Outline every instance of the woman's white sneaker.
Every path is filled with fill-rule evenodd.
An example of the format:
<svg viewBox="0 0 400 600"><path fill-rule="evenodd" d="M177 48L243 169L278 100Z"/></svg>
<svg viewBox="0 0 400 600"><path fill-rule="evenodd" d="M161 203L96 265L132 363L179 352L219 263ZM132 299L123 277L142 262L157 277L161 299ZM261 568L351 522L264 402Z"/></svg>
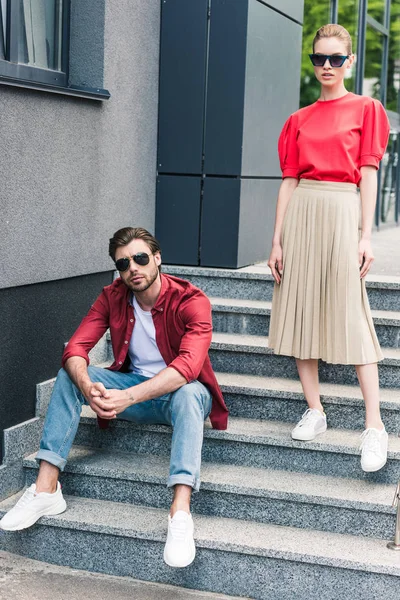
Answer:
<svg viewBox="0 0 400 600"><path fill-rule="evenodd" d="M316 409L307 409L300 420L291 433L292 439L302 441L311 441L318 435L325 432L327 428L326 414Z"/></svg>
<svg viewBox="0 0 400 600"><path fill-rule="evenodd" d="M195 558L196 550L193 536L194 532L194 528L192 516L184 511L180 510L175 513L173 517L168 516L168 530L167 539L164 551L164 560L168 566L179 568L185 567L191 564Z"/></svg>
<svg viewBox="0 0 400 600"><path fill-rule="evenodd" d="M388 439L388 435L385 429L380 430L373 428L368 428L363 433L361 437L361 443L360 447L361 453L361 466L364 472L374 472L380 470L385 465L387 461Z"/></svg>
<svg viewBox="0 0 400 600"><path fill-rule="evenodd" d="M41 516L48 515L56 515L66 511L66 504L61 491L61 485L57 481L57 490L53 493L48 493L44 492L36 493L36 484L32 484L24 493L17 503L0 521L0 529L8 531L16 531L28 528L34 524Z"/></svg>

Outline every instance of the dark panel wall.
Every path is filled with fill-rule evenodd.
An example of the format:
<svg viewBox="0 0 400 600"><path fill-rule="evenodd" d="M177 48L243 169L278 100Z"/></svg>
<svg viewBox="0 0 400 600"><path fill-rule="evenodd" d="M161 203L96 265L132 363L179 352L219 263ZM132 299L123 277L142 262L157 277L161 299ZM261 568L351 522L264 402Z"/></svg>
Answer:
<svg viewBox="0 0 400 600"><path fill-rule="evenodd" d="M199 251L200 208L201 192L201 176L189 176L159 175L157 179L157 191L156 234L164 256L164 250L166 250L165 262L189 265L197 264Z"/></svg>
<svg viewBox="0 0 400 600"><path fill-rule="evenodd" d="M237 267L237 252L239 233L240 185L240 178L229 178L207 177L204 182L204 193L202 211L201 234L201 255L200 266Z"/></svg>
<svg viewBox="0 0 400 600"><path fill-rule="evenodd" d="M247 22L248 14L248 0L238 2L234 0L212 0L211 9L209 53L205 145L205 170L206 174L225 175L239 175L241 170L244 98L244 84L246 65Z"/></svg>
<svg viewBox="0 0 400 600"><path fill-rule="evenodd" d="M112 283L113 271L91 275L31 285L0 290L1 339L0 350L0 374L1 379L0 404L0 434L6 428L34 417L35 411L35 385L56 375L61 363L61 357L64 346L104 286Z"/></svg>
<svg viewBox="0 0 400 600"><path fill-rule="evenodd" d="M184 0L163 0L162 10L160 60L159 125L158 154L158 171L165 173L183 173L200 174L202 167L203 139L203 119L204 107L207 34L207 22L208 0L198 0L191 2Z"/></svg>
<svg viewBox="0 0 400 600"><path fill-rule="evenodd" d="M167 0L163 3L162 22L159 123L159 171L156 219L156 236L162 239L165 263L238 268L267 258L273 230L277 191L281 178L277 152L278 137L285 120L299 105L303 0L210 0ZM183 180L189 176L196 180L196 185ZM208 3L208 26L203 22ZM203 161L199 172L201 153ZM198 188L199 198L194 197Z"/></svg>

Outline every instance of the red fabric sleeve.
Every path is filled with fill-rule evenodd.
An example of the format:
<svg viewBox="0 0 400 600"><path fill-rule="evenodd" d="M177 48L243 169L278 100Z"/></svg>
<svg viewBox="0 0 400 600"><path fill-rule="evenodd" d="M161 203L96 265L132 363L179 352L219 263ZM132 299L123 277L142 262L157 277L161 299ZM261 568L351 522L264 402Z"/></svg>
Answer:
<svg viewBox="0 0 400 600"><path fill-rule="evenodd" d="M202 294L188 299L181 308L180 316L185 326L185 332L181 339L178 356L168 365L176 370L189 382L198 378L200 372L207 357L212 338L212 328L211 305L209 299Z"/></svg>
<svg viewBox="0 0 400 600"><path fill-rule="evenodd" d="M67 344L62 357L62 364L63 368L67 359L73 356L79 356L84 358L88 365L90 361L87 353L93 348L109 327L109 306L106 298L104 292L102 292L90 309L88 313L84 318L79 326Z"/></svg>
<svg viewBox="0 0 400 600"><path fill-rule="evenodd" d="M298 178L298 158L297 135L297 130L295 118L292 114L285 123L280 135L278 142L278 151L282 173L282 178L291 177Z"/></svg>
<svg viewBox="0 0 400 600"><path fill-rule="evenodd" d="M363 166L373 166L378 168L387 146L390 128L389 121L385 110L382 104L378 100L373 99L365 106L361 137L360 164L360 168Z"/></svg>

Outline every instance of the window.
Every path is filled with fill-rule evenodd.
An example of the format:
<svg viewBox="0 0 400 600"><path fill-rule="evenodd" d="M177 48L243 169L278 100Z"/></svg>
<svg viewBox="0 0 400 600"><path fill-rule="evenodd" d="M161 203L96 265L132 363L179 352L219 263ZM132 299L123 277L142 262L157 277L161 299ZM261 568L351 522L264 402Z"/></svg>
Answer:
<svg viewBox="0 0 400 600"><path fill-rule="evenodd" d="M379 100L381 99L382 59L383 61L383 35L378 31L368 25L366 32L365 70L362 91L363 95L370 96Z"/></svg>
<svg viewBox="0 0 400 600"><path fill-rule="evenodd" d="M69 0L0 0L1 35L0 40L0 76L41 83L45 83L57 86L67 86L68 46L68 18Z"/></svg>
<svg viewBox="0 0 400 600"><path fill-rule="evenodd" d="M394 112L400 112L399 96L400 86L400 0L392 0L390 11L390 25L389 46L388 61L387 84L387 99L386 108Z"/></svg>
<svg viewBox="0 0 400 600"><path fill-rule="evenodd" d="M338 11L338 23L346 28L349 32L352 38L352 46L353 52L356 56L357 51L358 29L359 0L339 0ZM347 72L346 76L345 85L347 90L353 92L355 91L355 79L356 63L354 63L352 69Z"/></svg>
<svg viewBox="0 0 400 600"><path fill-rule="evenodd" d="M99 53L104 47L102 42L98 40L99 32L98 24L102 18L104 27L103 3L78 2L71 4L71 0L0 0L0 84L36 89L98 100L107 100L110 96L108 91L100 87L88 87L82 83L86 78L81 65L91 69L89 80L95 72L89 60L95 56L95 64L99 66L104 56L99 57ZM81 26L81 13L88 24L88 11L93 11L93 22L97 24L93 29ZM102 83L102 65L97 75ZM75 23L74 31L70 31L70 20ZM78 69L79 79L75 85L74 79ZM70 46L76 48L70 54Z"/></svg>
<svg viewBox="0 0 400 600"><path fill-rule="evenodd" d="M300 99L300 106L303 107L315 102L318 98L320 93L320 86L314 75L313 67L309 58L308 54L312 52L312 42L316 32L321 26L329 22L330 18L330 0L319 0L319 3L314 0L305 0L304 5L303 41L302 50L301 84Z"/></svg>

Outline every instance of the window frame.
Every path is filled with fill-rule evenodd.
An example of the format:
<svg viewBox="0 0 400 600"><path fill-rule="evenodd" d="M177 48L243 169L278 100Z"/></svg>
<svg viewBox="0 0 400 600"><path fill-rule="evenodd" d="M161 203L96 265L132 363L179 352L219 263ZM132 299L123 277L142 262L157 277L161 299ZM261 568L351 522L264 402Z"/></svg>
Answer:
<svg viewBox="0 0 400 600"><path fill-rule="evenodd" d="M7 11L6 18L6 37L4 41L3 28L3 11L0 3L0 84L51 92L97 100L106 100L111 96L107 89L71 86L68 82L69 72L70 7L70 0L63 0L62 6L61 65L61 70L59 71L18 63L18 37L20 33L20 10L19 3L14 0L6 0Z"/></svg>

